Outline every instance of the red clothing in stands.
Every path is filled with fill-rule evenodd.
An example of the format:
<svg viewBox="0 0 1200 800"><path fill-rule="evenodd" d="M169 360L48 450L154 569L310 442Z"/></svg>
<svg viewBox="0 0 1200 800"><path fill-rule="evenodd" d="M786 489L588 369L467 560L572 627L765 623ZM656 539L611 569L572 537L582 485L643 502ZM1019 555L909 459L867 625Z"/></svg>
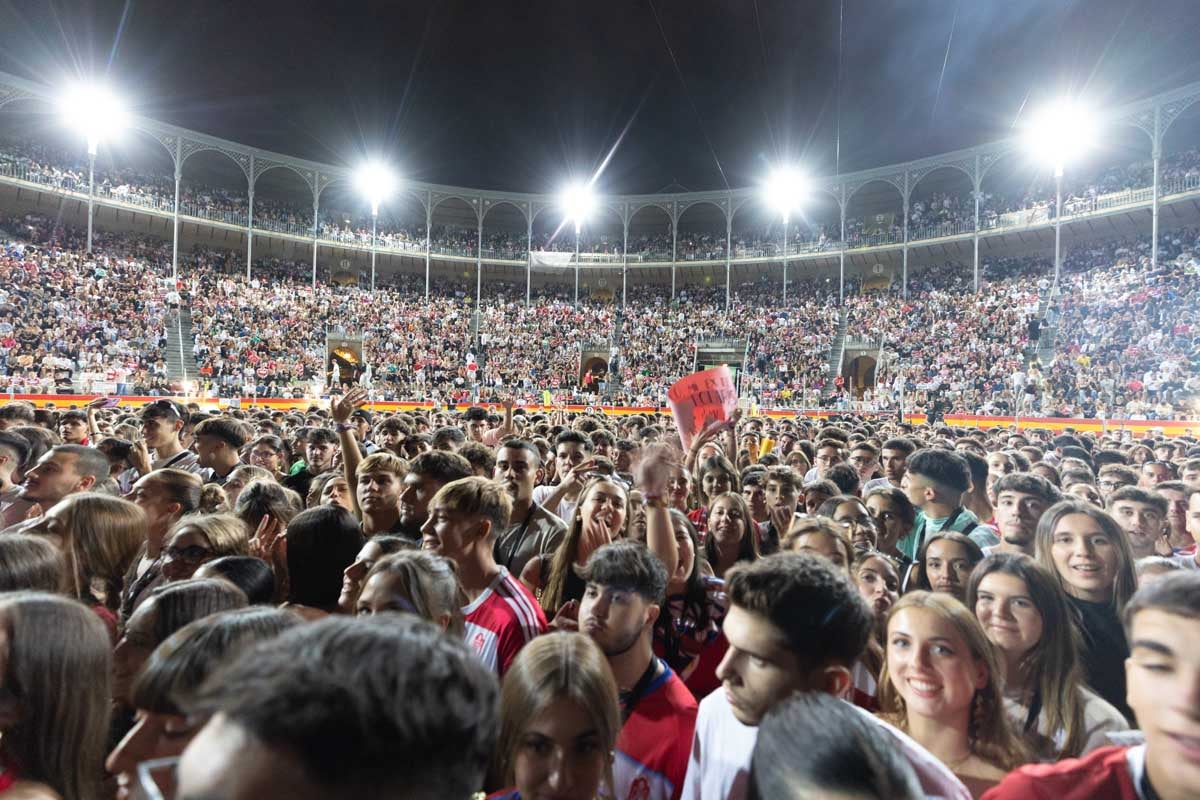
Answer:
<svg viewBox="0 0 1200 800"><path fill-rule="evenodd" d="M1070 759L1050 764L1030 764L1016 769L983 795L982 800L1139 800L1127 757L1130 747L1105 747L1094 751L1080 759Z"/></svg>

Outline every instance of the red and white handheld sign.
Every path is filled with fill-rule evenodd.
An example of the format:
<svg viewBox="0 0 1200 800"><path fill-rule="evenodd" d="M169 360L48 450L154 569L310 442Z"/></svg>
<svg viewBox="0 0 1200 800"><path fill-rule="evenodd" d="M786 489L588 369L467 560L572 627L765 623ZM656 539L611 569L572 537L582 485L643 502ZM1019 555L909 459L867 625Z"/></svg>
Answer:
<svg viewBox="0 0 1200 800"><path fill-rule="evenodd" d="M690 448L692 439L711 422L729 420L737 405L737 393L732 374L728 367L721 366L684 377L671 386L668 392L668 401L685 450Z"/></svg>

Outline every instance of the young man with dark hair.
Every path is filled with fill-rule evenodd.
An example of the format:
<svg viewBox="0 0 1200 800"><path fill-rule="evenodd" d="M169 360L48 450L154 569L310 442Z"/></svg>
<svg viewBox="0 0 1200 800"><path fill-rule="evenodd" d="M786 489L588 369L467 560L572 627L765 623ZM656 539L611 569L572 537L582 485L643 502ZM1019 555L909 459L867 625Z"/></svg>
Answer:
<svg viewBox="0 0 1200 800"><path fill-rule="evenodd" d="M561 519L533 501L534 486L542 478L541 461L537 448L527 441L514 439L506 442L498 449L493 477L507 492L513 504L510 519L497 538L495 549L496 562L507 568L512 574L520 576L526 564L535 556L551 557L561 543L566 531L566 525Z"/></svg>
<svg viewBox="0 0 1200 800"><path fill-rule="evenodd" d="M6 431L16 427L35 425L35 407L27 401L11 401L0 405L0 431Z"/></svg>
<svg viewBox="0 0 1200 800"><path fill-rule="evenodd" d="M1169 527L1167 523L1168 504L1166 498L1156 492L1133 486L1126 486L1112 492L1107 499L1106 506L1110 514L1125 531L1134 559L1157 555L1167 555ZM1163 548L1163 552L1156 552L1156 545Z"/></svg>
<svg viewBox="0 0 1200 800"><path fill-rule="evenodd" d="M410 615L350 619L337 616L296 627L245 651L206 686L189 711L212 714L183 753L178 769L178 799L260 800L285 797L291 800L360 800L368 797L422 800L468 800L482 784L499 735L499 710L497 681L460 642L444 635L435 625Z"/></svg>
<svg viewBox="0 0 1200 800"><path fill-rule="evenodd" d="M1081 758L1020 767L984 795L982 800L1192 800L1200 786L1200 573L1180 571L1163 576L1137 592L1124 609L1125 634L1130 644L1130 656L1125 662L1128 703L1136 715L1143 742L1132 747L1114 746L1099 748Z"/></svg>
<svg viewBox="0 0 1200 800"><path fill-rule="evenodd" d="M1194 556L1196 551L1196 543L1187 530L1188 486L1181 481L1170 481L1157 485L1155 491L1167 500L1167 521L1169 532L1169 545L1176 556L1183 555L1189 557Z"/></svg>
<svg viewBox="0 0 1200 800"><path fill-rule="evenodd" d="M465 441L484 442L484 435L488 429L488 414L485 408L474 406L464 411L460 419L465 432Z"/></svg>
<svg viewBox="0 0 1200 800"><path fill-rule="evenodd" d="M740 800L746 797L746 786L759 725L767 712L798 692L822 692L845 698L853 685L853 667L866 647L874 625L874 614L846 574L821 557L800 553L781 553L731 569L726 585L730 606L722 629L730 645L716 673L724 685L723 691L711 693L701 702L684 790L686 800ZM865 712L857 712L886 730L917 769L925 788L933 794L965 800L970 796L949 770L899 732Z"/></svg>
<svg viewBox="0 0 1200 800"><path fill-rule="evenodd" d="M89 445L89 430L87 416L85 412L77 410L68 410L59 415L56 426L57 431L64 444Z"/></svg>
<svg viewBox="0 0 1200 800"><path fill-rule="evenodd" d="M459 428L454 426L444 426L437 429L432 436L433 449L441 451L455 453L467 442L467 438L463 431Z"/></svg>
<svg viewBox="0 0 1200 800"><path fill-rule="evenodd" d="M534 489L533 500L566 522L573 516L580 492L587 481L587 471L591 464L592 443L588 436L576 430L564 430L555 437L555 471L556 483L551 486L539 486Z"/></svg>
<svg viewBox="0 0 1200 800"><path fill-rule="evenodd" d="M1033 557L1035 549L1035 532L1042 514L1052 505L1062 500L1062 493L1047 480L1039 476L1028 473L1010 473L997 480L994 488L996 496L996 522L1001 541L996 545L985 547L985 554L996 553L1024 553Z"/></svg>
<svg viewBox="0 0 1200 800"><path fill-rule="evenodd" d="M58 445L48 451L27 471L19 493L19 499L36 503L43 512L69 495L88 491L109 476L109 463L105 455L97 449L81 445Z"/></svg>
<svg viewBox="0 0 1200 800"><path fill-rule="evenodd" d="M1110 464L1101 468L1097 474L1097 488L1107 504L1109 496L1116 490L1126 486L1137 486L1140 481L1140 476L1135 470L1127 466L1119 464Z"/></svg>
<svg viewBox="0 0 1200 800"><path fill-rule="evenodd" d="M307 497L314 477L332 468L334 459L339 449L339 436L328 428L308 428L304 453L305 467L283 479L282 485L296 492L303 498Z"/></svg>
<svg viewBox="0 0 1200 800"><path fill-rule="evenodd" d="M845 439L829 438L823 438L816 444L816 452L812 467L804 476L805 483L825 478L829 468L844 461L845 453L844 447ZM828 434L828 428L822 432Z"/></svg>
<svg viewBox="0 0 1200 800"><path fill-rule="evenodd" d="M404 446L406 441L412 434L411 427L398 417L393 416L385 419L380 423L377 429L377 435L380 446L395 455L407 459L407 454Z"/></svg>
<svg viewBox="0 0 1200 800"><path fill-rule="evenodd" d="M883 477L869 481L862 487L864 496L875 488L890 486L898 489L905 473L907 459L916 449L915 444L909 439L902 437L887 439L882 445L879 458L883 473Z"/></svg>
<svg viewBox="0 0 1200 800"><path fill-rule="evenodd" d="M970 469L962 455L948 450L926 449L917 452L907 459L905 476L902 481L902 487L911 502L918 510L913 530L899 541L896 547L908 558L914 561L927 535L944 530L952 530L970 536L981 524L977 517L962 505L962 495L970 489Z"/></svg>
<svg viewBox="0 0 1200 800"><path fill-rule="evenodd" d="M1170 481L1175 480L1177 476L1174 465L1165 461L1148 461L1141 466L1139 484L1143 489L1152 490L1159 484Z"/></svg>
<svg viewBox="0 0 1200 800"><path fill-rule="evenodd" d="M677 800L681 797L697 710L696 700L681 680L653 650L654 629L665 595L669 575L661 561L642 544L624 541L604 545L591 555L582 575L587 585L578 611L579 630L592 638L606 654L619 690L624 721L618 741L614 765L615 797L653 800Z"/></svg>
<svg viewBox="0 0 1200 800"><path fill-rule="evenodd" d="M497 534L507 526L513 503L499 483L479 477L468 477L446 483L429 502L429 516L423 528L423 548L448 558L456 564L459 580L468 605L463 608L465 623L465 639L488 667L502 677L522 647L546 629L546 619L538 602L516 577L493 559Z"/></svg>
<svg viewBox="0 0 1200 800"><path fill-rule="evenodd" d="M800 503L800 492L801 482L796 472L786 466L772 466L766 470L764 484L765 500L768 519L765 525L760 525L760 554L767 555L777 552L780 541L787 531Z"/></svg>
<svg viewBox="0 0 1200 800"><path fill-rule="evenodd" d="M847 462L854 468L858 475L860 484L864 485L871 481L879 466L879 450L867 441L860 441L851 448Z"/></svg>
<svg viewBox="0 0 1200 800"><path fill-rule="evenodd" d="M134 480L154 470L167 468L178 469L199 474L202 470L195 453L185 448L180 439L189 414L184 407L172 400L160 399L143 406L140 415L142 430L142 441L134 444L130 459L136 476L130 475Z"/></svg>
<svg viewBox="0 0 1200 800"><path fill-rule="evenodd" d="M194 428L195 447L199 466L205 470L201 475L205 482L223 485L231 472L242 464L239 451L250 438L250 430L245 424L238 420L228 417L217 417L207 419Z"/></svg>
<svg viewBox="0 0 1200 800"><path fill-rule="evenodd" d="M403 486L399 498L399 521L398 535L418 544L422 541L422 529L428 519L430 501L443 486L453 481L473 475L471 464L457 454L434 450L421 454L411 461L403 480Z"/></svg>

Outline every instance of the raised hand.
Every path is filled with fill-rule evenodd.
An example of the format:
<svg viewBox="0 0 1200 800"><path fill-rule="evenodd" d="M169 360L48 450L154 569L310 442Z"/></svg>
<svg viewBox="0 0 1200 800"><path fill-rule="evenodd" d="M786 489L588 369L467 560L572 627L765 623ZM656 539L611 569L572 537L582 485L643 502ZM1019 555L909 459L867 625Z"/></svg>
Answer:
<svg viewBox="0 0 1200 800"><path fill-rule="evenodd" d="M368 399L368 392L364 387L354 386L345 395L332 402L331 411L334 422L340 424L348 421L352 413L367 403Z"/></svg>

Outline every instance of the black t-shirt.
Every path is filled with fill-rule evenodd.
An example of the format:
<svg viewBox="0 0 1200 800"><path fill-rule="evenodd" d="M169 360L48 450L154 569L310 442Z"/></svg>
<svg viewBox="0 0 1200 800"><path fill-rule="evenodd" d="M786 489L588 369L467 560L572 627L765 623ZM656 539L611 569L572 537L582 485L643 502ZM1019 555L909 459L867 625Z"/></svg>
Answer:
<svg viewBox="0 0 1200 800"><path fill-rule="evenodd" d="M314 477L306 468L297 473L286 477L281 482L284 487L297 492L300 496L302 502L306 502L308 495Z"/></svg>
<svg viewBox="0 0 1200 800"><path fill-rule="evenodd" d="M1087 684L1099 695L1119 710L1128 720L1133 721L1133 713L1126 702L1126 678L1124 662L1129 657L1130 652L1122 624L1112 603L1095 603L1068 596L1069 601L1081 621L1083 646L1080 656Z"/></svg>

